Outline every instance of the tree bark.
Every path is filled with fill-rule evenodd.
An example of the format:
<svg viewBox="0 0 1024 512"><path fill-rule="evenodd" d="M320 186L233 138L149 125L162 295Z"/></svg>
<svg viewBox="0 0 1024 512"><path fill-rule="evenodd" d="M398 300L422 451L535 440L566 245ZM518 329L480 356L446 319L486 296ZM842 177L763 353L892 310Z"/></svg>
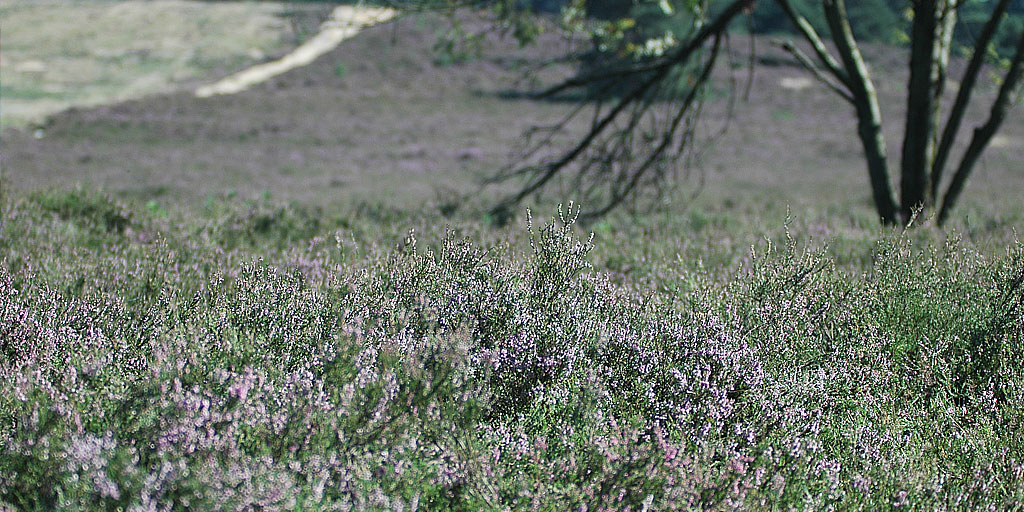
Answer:
<svg viewBox="0 0 1024 512"><path fill-rule="evenodd" d="M933 59L934 64L932 89L933 93L932 108L930 115L931 126L930 131L931 140L927 157L927 166L924 170L926 177L925 204L930 208L937 204L937 198L932 192L935 188L931 181L941 128L940 117L941 100L946 91L947 79L950 59L953 43L954 30L958 20L958 14L955 0L944 0L937 28L936 44Z"/></svg>
<svg viewBox="0 0 1024 512"><path fill-rule="evenodd" d="M914 209L925 206L934 147L934 128L933 115L935 111L936 53L938 27L944 0L914 0L914 15L911 32L910 64L904 137L901 164L900 210L903 220L909 219Z"/></svg>
<svg viewBox="0 0 1024 512"><path fill-rule="evenodd" d="M851 29L843 0L824 0L823 5L832 36L849 79L850 90L853 97L858 119L858 131L865 153L875 206L881 221L885 224L894 224L897 219L897 210L890 183L885 140L882 131L882 122L876 91Z"/></svg>

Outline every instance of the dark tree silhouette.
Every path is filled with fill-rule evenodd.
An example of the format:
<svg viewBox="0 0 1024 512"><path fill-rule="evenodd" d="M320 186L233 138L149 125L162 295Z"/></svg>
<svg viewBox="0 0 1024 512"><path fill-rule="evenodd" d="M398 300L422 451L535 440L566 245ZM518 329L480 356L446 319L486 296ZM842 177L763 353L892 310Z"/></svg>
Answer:
<svg viewBox="0 0 1024 512"><path fill-rule="evenodd" d="M897 203L892 191L880 110L874 85L851 28L844 0L822 0L822 6L839 59L835 57L805 17L795 9L789 0L777 0L814 50L815 58L807 56L791 43L785 46L810 72L854 107L858 118L858 131L864 150L877 213L884 223L907 222L918 209L937 209L939 224L947 220L980 156L1017 100L1024 64L1024 33L1016 34L1018 43L1004 74L996 97L991 103L987 120L975 129L948 185L942 194L943 177L991 44L1012 0L994 1L987 20L971 49L971 57L944 126L941 122L940 101L946 90L948 67L959 10L967 3L963 0L912 0L913 18L910 34L910 73L907 85L907 107L900 165L900 195Z"/></svg>
<svg viewBox="0 0 1024 512"><path fill-rule="evenodd" d="M521 163L495 176L493 182L520 178L526 181L519 190L499 202L490 212L499 222L507 218L513 208L526 198L544 188L557 176L569 179L570 185L581 193L580 201L591 206L580 215L583 220L604 215L624 202L627 198L641 194L660 195L666 188L666 184L676 173L680 161L693 146L695 121L699 118L702 92L714 68L730 23L754 4L754 0L733 0L711 20L698 24L690 37L659 57L574 77L536 94L535 98L548 98L571 90L591 87L595 84L607 89L616 88L625 91L617 95L593 94L590 129L556 157L535 162L530 160L552 145L552 135L559 132L574 118L586 112L582 105L559 123L541 130L539 139L531 144ZM685 67L690 82L684 94L676 94L678 76L675 72Z"/></svg>
<svg viewBox="0 0 1024 512"><path fill-rule="evenodd" d="M873 79L862 56L844 0L807 0L801 4L820 4L833 49L790 0L762 0L775 2L787 15L810 48L810 55L790 41L782 45L816 78L854 108L878 218L885 224L907 222L921 209L937 211L939 224L948 219L975 165L1017 100L1024 68L1024 29L1012 36L1018 43L1001 70L999 91L989 106L989 117L974 130L950 177L946 176L966 113L996 35L1012 0L910 0L909 69L906 116L899 168L899 197L894 194L880 108ZM614 87L621 93L592 95L591 129L553 158L540 157L570 120L588 111L582 106L560 123L532 133L532 143L522 162L496 175L494 181L522 179L521 188L498 203L491 212L499 220L526 198L562 177L581 192L581 201L589 206L583 217L601 216L632 197L660 194L675 175L680 159L689 154L694 142L694 125L701 112L701 92L716 64L721 44L732 21L753 8L756 0L728 0L720 10L711 10L709 1L680 3L693 11L694 29L685 39L660 56L575 76L535 96L543 99L572 89ZM969 51L971 56L949 112L944 116L939 106L947 88L949 64L959 12L969 6L974 14L987 8L987 19ZM448 6L485 5L495 8L502 23L518 26L526 21L522 1L459 2L434 0ZM689 88L681 94L674 90L681 70L690 78ZM569 3L583 9L587 0L575 0ZM532 33L517 28L517 35Z"/></svg>

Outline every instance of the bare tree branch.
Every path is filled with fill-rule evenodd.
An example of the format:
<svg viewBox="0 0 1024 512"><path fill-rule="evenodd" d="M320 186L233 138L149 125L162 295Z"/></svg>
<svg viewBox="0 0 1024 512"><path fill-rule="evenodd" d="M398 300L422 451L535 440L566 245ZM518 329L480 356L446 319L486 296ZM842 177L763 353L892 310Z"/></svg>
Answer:
<svg viewBox="0 0 1024 512"><path fill-rule="evenodd" d="M1005 118L1008 111L1017 101L1019 94L1019 87L1024 70L1024 32L1019 37L1015 53L1008 71L999 90L997 97L992 106L989 117L983 125L975 129L973 136L944 197L938 220L940 224L945 222L948 218L950 211L956 203L968 178L976 163Z"/></svg>
<svg viewBox="0 0 1024 512"><path fill-rule="evenodd" d="M844 85L848 88L850 87L850 79L847 71L833 57L816 31L807 19L795 10L789 0L777 0L777 2L783 9L807 41L811 45L818 57L820 62Z"/></svg>
<svg viewBox="0 0 1024 512"><path fill-rule="evenodd" d="M816 64L805 54L790 41L786 41L779 44L779 46L791 54L804 68L810 72L821 82L852 105L854 102L854 98L844 84L837 84Z"/></svg>
<svg viewBox="0 0 1024 512"><path fill-rule="evenodd" d="M731 21L752 5L754 0L734 0L730 5L668 56L654 61L570 79L540 93L537 97L547 97L563 91L612 80L622 83L636 83L630 91L616 101L608 111L602 113L600 97L595 108L595 119L586 135L554 161L528 165L503 174L507 176L530 176L527 183L492 209L491 214L499 222L505 220L511 208L533 193L538 192L571 164L578 164L573 185L593 191L604 186L608 191L607 203L597 210L605 213L639 189L637 185L647 178L657 181L665 178L666 157L679 157L679 151L669 151L673 144L684 145L689 141L687 137L676 139L682 121L695 113L694 106L698 102L701 86L706 82L719 50L720 39ZM703 52L708 41L713 39L712 56L700 63L700 74L689 83L686 98L675 104L672 116L662 127L652 126L650 133L659 133L659 143L652 148L639 126L646 118L657 124L658 114L652 108L663 101L658 100L668 88L674 71L683 69ZM568 119L559 124L565 126Z"/></svg>
<svg viewBox="0 0 1024 512"><path fill-rule="evenodd" d="M931 174L931 194L933 199L937 199L943 173L954 142L957 136L983 64L988 47L995 35L1003 15L1007 10L1011 0L999 0L981 32L974 46L972 55L963 77L956 97L943 131L932 167Z"/></svg>

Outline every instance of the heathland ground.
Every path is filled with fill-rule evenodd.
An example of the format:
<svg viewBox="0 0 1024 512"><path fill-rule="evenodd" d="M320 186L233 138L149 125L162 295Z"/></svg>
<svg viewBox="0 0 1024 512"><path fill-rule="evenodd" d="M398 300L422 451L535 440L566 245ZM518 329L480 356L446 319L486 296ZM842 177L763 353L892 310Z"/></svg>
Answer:
<svg viewBox="0 0 1024 512"><path fill-rule="evenodd" d="M1017 235L1024 218L1024 120L1016 110L974 176L952 223L940 230L925 216L912 229L880 227L874 217L851 112L761 39L748 95L747 40L733 38L736 65L724 68L707 103L705 134L711 136L703 158L665 202L637 217L620 212L585 227L572 222L571 191L551 191L504 228L490 225L484 212L492 198L515 183L483 189L453 209L451 201L506 164L524 128L559 119L573 104L523 100L522 70L560 52L553 38L528 51L490 44L479 58L442 62L432 48L443 25L428 16L372 28L312 64L237 95L198 99L184 91L57 114L39 127L4 130L6 180L0 252L0 500L25 509L153 508L311 510L340 508L458 510L1021 509L1024 498L1024 250ZM876 46L867 49L894 136L900 116L901 50ZM729 90L739 91L729 117Z"/></svg>

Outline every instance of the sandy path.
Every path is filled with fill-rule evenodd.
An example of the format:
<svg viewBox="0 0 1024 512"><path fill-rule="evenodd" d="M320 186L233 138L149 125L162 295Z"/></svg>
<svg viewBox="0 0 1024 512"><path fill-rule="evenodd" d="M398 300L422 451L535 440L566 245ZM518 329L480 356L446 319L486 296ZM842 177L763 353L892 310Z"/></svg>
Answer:
<svg viewBox="0 0 1024 512"><path fill-rule="evenodd" d="M317 20L325 11L323 5L241 1L207 2L187 0L0 0L0 23L3 29L2 96L3 126L23 127L44 123L47 118L70 107L90 107L127 101L202 85L223 76L225 66L262 62L266 55L289 51L299 44L295 42L296 30L317 31Z"/></svg>
<svg viewBox="0 0 1024 512"><path fill-rule="evenodd" d="M308 65L320 56L333 49L343 41L355 35L363 28L387 21L393 18L397 13L395 9L345 5L335 8L329 19L322 24L318 34L281 59L254 66L209 85L198 88L195 92L196 97L208 97L216 95L238 93L254 85L298 67Z"/></svg>

